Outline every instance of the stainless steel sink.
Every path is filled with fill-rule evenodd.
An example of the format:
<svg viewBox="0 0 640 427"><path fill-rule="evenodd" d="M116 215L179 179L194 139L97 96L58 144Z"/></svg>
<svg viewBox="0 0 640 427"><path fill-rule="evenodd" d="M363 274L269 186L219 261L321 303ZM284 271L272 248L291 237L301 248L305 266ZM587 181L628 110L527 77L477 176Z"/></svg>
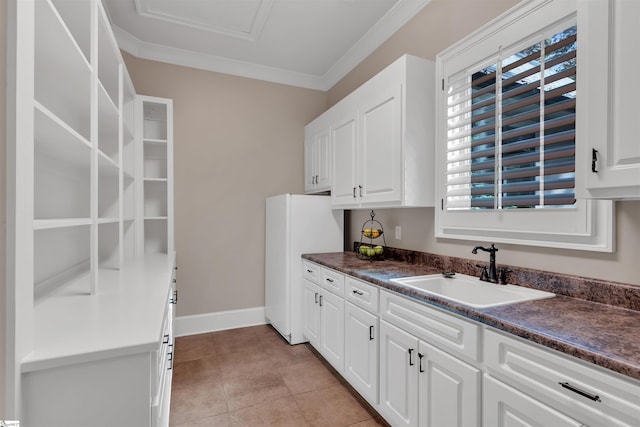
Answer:
<svg viewBox="0 0 640 427"><path fill-rule="evenodd" d="M435 275L419 276L391 279L391 281L413 288L421 290L432 295L475 308L487 308L520 302L555 297L553 293L512 285L501 285L480 281L478 278L461 274L455 274L451 279L439 274Z"/></svg>

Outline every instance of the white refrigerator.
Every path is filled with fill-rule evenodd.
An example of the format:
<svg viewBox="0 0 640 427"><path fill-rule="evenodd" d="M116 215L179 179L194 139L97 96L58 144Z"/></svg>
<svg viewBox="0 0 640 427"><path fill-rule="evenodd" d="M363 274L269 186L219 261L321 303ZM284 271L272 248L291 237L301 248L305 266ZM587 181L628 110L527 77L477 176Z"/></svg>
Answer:
<svg viewBox="0 0 640 427"><path fill-rule="evenodd" d="M266 198L265 269L265 311L268 322L292 345L307 341L303 336L302 265L301 255L305 253L340 252L344 251L343 242L344 210L332 210L330 204L330 196L284 194Z"/></svg>

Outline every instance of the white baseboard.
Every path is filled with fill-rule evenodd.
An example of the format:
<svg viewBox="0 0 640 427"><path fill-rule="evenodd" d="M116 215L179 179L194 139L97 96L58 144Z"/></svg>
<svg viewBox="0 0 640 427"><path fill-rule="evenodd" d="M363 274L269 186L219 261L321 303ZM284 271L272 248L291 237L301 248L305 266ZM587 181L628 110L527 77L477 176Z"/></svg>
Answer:
<svg viewBox="0 0 640 427"><path fill-rule="evenodd" d="M197 334L251 326L267 324L264 307L256 307L245 309L233 310L193 315L176 317L174 325L175 329L175 336L185 336Z"/></svg>

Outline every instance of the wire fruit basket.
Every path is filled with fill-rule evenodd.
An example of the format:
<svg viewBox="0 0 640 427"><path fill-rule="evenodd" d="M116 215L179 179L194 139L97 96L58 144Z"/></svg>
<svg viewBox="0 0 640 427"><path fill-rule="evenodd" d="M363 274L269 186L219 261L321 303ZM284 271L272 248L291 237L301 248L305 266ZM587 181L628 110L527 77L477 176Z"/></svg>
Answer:
<svg viewBox="0 0 640 427"><path fill-rule="evenodd" d="M370 214L371 219L364 222L361 229L361 236L359 245L356 248L356 254L359 259L378 260L384 258L384 254L386 247L386 241L382 224L377 220L375 220L375 212L372 210ZM377 239L383 239L381 241Z"/></svg>

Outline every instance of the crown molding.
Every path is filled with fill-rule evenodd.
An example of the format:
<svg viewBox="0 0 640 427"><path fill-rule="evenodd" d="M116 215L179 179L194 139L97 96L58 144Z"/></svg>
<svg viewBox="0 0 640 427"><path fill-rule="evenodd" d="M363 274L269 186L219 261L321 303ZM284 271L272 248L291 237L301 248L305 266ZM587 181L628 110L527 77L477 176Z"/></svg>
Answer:
<svg viewBox="0 0 640 427"><path fill-rule="evenodd" d="M114 25L113 28L116 39L120 48L132 55L140 58L226 74L259 80L306 88L326 91L325 84L321 78L312 74L299 73L273 67L211 55L151 43L143 41Z"/></svg>
<svg viewBox="0 0 640 427"><path fill-rule="evenodd" d="M294 86L318 90L327 91L338 82L428 4L432 0L400 0L394 7L333 65L329 69L324 75L316 75L303 73L212 55L146 42L139 39L117 26L113 25L113 30L119 47L134 56L141 58L243 77Z"/></svg>

